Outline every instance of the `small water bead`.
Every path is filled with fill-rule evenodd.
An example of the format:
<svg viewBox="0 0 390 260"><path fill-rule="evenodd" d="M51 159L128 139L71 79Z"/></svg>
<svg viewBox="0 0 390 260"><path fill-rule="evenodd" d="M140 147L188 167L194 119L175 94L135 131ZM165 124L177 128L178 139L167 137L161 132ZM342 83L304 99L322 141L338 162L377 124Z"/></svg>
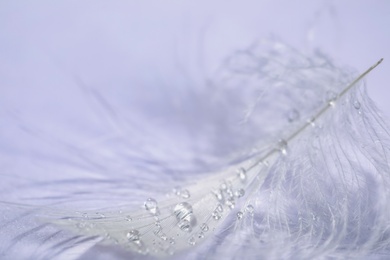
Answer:
<svg viewBox="0 0 390 260"><path fill-rule="evenodd" d="M221 219L222 216L221 216L220 212L219 212L215 210L212 214L213 219L217 220Z"/></svg>
<svg viewBox="0 0 390 260"><path fill-rule="evenodd" d="M132 230L130 230L126 235L127 239L131 242L134 242L139 241L140 237L139 231L134 229Z"/></svg>
<svg viewBox="0 0 390 260"><path fill-rule="evenodd" d="M361 107L361 105L359 101L354 101L353 105L355 109L359 110Z"/></svg>
<svg viewBox="0 0 390 260"><path fill-rule="evenodd" d="M193 246L196 244L195 238L194 237L190 237L188 241L188 245L189 244Z"/></svg>
<svg viewBox="0 0 390 260"><path fill-rule="evenodd" d="M223 201L224 199L224 198L223 194L221 190L217 190L213 192L215 196L218 201Z"/></svg>
<svg viewBox="0 0 390 260"><path fill-rule="evenodd" d="M249 204L248 206L247 204L245 211L252 216L254 215L254 209L253 205Z"/></svg>
<svg viewBox="0 0 390 260"><path fill-rule="evenodd" d="M237 175L242 182L244 182L246 180L247 176L246 169L242 167L237 170Z"/></svg>
<svg viewBox="0 0 390 260"><path fill-rule="evenodd" d="M204 238L204 233L202 232L201 231L198 235L199 240L200 239Z"/></svg>
<svg viewBox="0 0 390 260"><path fill-rule="evenodd" d="M239 211L238 213L237 211L237 219L240 220L243 218L243 212Z"/></svg>
<svg viewBox="0 0 390 260"><path fill-rule="evenodd" d="M244 196L245 194L245 190L241 188L241 189L236 190L235 195L237 198L240 198Z"/></svg>
<svg viewBox="0 0 390 260"><path fill-rule="evenodd" d="M278 148L280 152L284 155L288 154L287 153L287 147L288 145L286 140L282 139L280 140L279 140L278 144Z"/></svg>
<svg viewBox="0 0 390 260"><path fill-rule="evenodd" d="M126 221L132 222L130 221L132 221L132 217L128 215L127 217L126 215Z"/></svg>
<svg viewBox="0 0 390 260"><path fill-rule="evenodd" d="M310 118L307 122L313 127L317 126L316 125L315 121L316 119L317 118L314 117Z"/></svg>
<svg viewBox="0 0 390 260"><path fill-rule="evenodd" d="M227 190L228 186L227 186L226 182L223 182L222 184L221 182L220 189L223 191Z"/></svg>
<svg viewBox="0 0 390 260"><path fill-rule="evenodd" d="M172 245L176 243L175 238L171 237L170 239L169 237L169 243Z"/></svg>
<svg viewBox="0 0 390 260"><path fill-rule="evenodd" d="M145 202L144 205L145 209L150 212L150 213L154 215L158 215L159 213L158 207L157 205L157 201L152 198L148 198Z"/></svg>
<svg viewBox="0 0 390 260"><path fill-rule="evenodd" d="M289 111L287 115L288 122L292 123L293 122L297 121L300 117L300 116L299 112L295 109L294 109L290 111Z"/></svg>
<svg viewBox="0 0 390 260"><path fill-rule="evenodd" d="M217 211L222 212L223 212L223 206L220 204L218 204L216 208Z"/></svg>
<svg viewBox="0 0 390 260"><path fill-rule="evenodd" d="M234 199L229 199L225 202L225 206L226 204L229 208L230 209L234 209L235 205L235 203Z"/></svg>
<svg viewBox="0 0 390 260"><path fill-rule="evenodd" d="M181 190L180 194L182 198L186 199L190 198L190 192L186 189L182 189L184 190Z"/></svg>
<svg viewBox="0 0 390 260"><path fill-rule="evenodd" d="M327 103L328 101L329 105L334 106L336 101L337 101L338 96L335 92L331 91L328 91L327 94Z"/></svg>
<svg viewBox="0 0 390 260"><path fill-rule="evenodd" d="M205 223L204 222L201 226L201 230L205 232L207 232L209 229L208 225Z"/></svg>

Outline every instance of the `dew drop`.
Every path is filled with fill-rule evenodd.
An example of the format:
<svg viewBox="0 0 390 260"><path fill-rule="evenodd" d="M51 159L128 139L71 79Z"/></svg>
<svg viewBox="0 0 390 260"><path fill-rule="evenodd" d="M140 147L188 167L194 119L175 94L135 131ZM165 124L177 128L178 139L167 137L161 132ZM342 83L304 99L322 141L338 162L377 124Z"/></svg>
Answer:
<svg viewBox="0 0 390 260"><path fill-rule="evenodd" d="M192 231L192 225L190 221L190 220L185 219L180 221L179 221L178 225L181 230L185 232L189 232L188 233Z"/></svg>
<svg viewBox="0 0 390 260"><path fill-rule="evenodd" d="M176 243L175 239L172 237L170 238L169 239L169 243L172 245Z"/></svg>
<svg viewBox="0 0 390 260"><path fill-rule="evenodd" d="M334 106L336 101L338 97L336 93L332 91L328 91L327 94L327 100L330 106Z"/></svg>
<svg viewBox="0 0 390 260"><path fill-rule="evenodd" d="M199 240L200 239L204 238L204 233L202 232L201 231L198 235Z"/></svg>
<svg viewBox="0 0 390 260"><path fill-rule="evenodd" d="M153 198L149 198L145 201L144 205L145 209L150 212L150 213L154 215L158 215L159 213L159 212L156 200L153 199Z"/></svg>
<svg viewBox="0 0 390 260"><path fill-rule="evenodd" d="M278 148L280 152L284 155L288 154L287 153L287 145L288 145L286 140L282 139L280 140L279 140L278 144Z"/></svg>
<svg viewBox="0 0 390 260"><path fill-rule="evenodd" d="M215 196L218 201L223 201L224 199L224 197L221 190L218 190L213 192Z"/></svg>
<svg viewBox="0 0 390 260"><path fill-rule="evenodd" d="M245 190L241 188L241 189L236 190L235 195L237 198L240 198L244 196L245 194Z"/></svg>
<svg viewBox="0 0 390 260"><path fill-rule="evenodd" d="M195 239L196 238L193 237L189 238L188 243L189 244L193 246L196 244Z"/></svg>
<svg viewBox="0 0 390 260"><path fill-rule="evenodd" d="M237 211L237 219L240 220L243 218L243 212L239 211L238 213Z"/></svg>
<svg viewBox="0 0 390 260"><path fill-rule="evenodd" d="M245 181L247 177L245 168L242 167L237 170L237 174L240 180L243 182Z"/></svg>
<svg viewBox="0 0 390 260"><path fill-rule="evenodd" d="M234 209L235 205L235 203L234 199L230 199L225 202L225 203L229 208L230 209Z"/></svg>
<svg viewBox="0 0 390 260"><path fill-rule="evenodd" d="M126 235L127 239L131 242L134 242L139 241L139 231L134 229L132 230L130 230Z"/></svg>
<svg viewBox="0 0 390 260"><path fill-rule="evenodd" d="M189 203L185 202L184 202L177 204L174 209L174 216L175 214L177 221L178 219L178 225L180 229L186 232L191 232L194 225L195 225L196 221L195 217L193 215L193 211L192 207Z"/></svg>
<svg viewBox="0 0 390 260"><path fill-rule="evenodd" d="M126 221L127 221L131 222L132 220L131 216L127 215L129 216L126 216Z"/></svg>
<svg viewBox="0 0 390 260"><path fill-rule="evenodd" d="M353 104L354 108L358 110L361 108L361 105L359 101L355 101Z"/></svg>
<svg viewBox="0 0 390 260"><path fill-rule="evenodd" d="M315 117L310 118L307 122L313 127L315 127L316 126L315 119L316 121Z"/></svg>
<svg viewBox="0 0 390 260"><path fill-rule="evenodd" d="M220 212L223 212L223 206L220 204L218 204L216 210Z"/></svg>
<svg viewBox="0 0 390 260"><path fill-rule="evenodd" d="M224 183L221 183L220 188L222 190L227 190L228 186L227 186L226 182L222 182Z"/></svg>
<svg viewBox="0 0 390 260"><path fill-rule="evenodd" d="M248 206L247 204L245 211L252 216L254 215L254 209L253 205L249 204Z"/></svg>
<svg viewBox="0 0 390 260"><path fill-rule="evenodd" d="M190 193L187 189L183 189L182 191L181 189L180 196L185 199L191 198L190 197Z"/></svg>
<svg viewBox="0 0 390 260"><path fill-rule="evenodd" d="M299 112L295 109L294 109L290 111L289 111L287 115L288 122L292 123L293 122L297 121L298 120L300 116Z"/></svg>
<svg viewBox="0 0 390 260"><path fill-rule="evenodd" d="M201 230L205 232L207 232L209 229L208 225L205 223L204 222L201 226Z"/></svg>
<svg viewBox="0 0 390 260"><path fill-rule="evenodd" d="M222 219L220 218L222 217L220 213L221 212L219 212L215 210L212 214L212 217L216 220Z"/></svg>

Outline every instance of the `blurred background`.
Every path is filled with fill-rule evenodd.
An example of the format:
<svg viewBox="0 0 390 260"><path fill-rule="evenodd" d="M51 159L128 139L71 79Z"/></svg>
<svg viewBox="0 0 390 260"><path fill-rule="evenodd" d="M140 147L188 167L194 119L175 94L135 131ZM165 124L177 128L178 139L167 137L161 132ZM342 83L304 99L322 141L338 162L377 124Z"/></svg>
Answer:
<svg viewBox="0 0 390 260"><path fill-rule="evenodd" d="M48 151L56 149L61 153L70 149L60 148L60 144L82 144L91 158L89 144L105 138L126 127L118 125L117 117L124 117L132 121L126 135L134 137L132 146L145 147L150 140L143 140L146 124L160 142L161 155L171 140L162 141L172 129L161 127L159 120L173 111L178 113L176 103L184 105L187 110L180 118L187 118L186 122L169 122L170 124L185 125L194 131L186 136L173 133L171 138L176 141L177 156L182 156L182 144L203 144L200 126L207 120L194 121L199 108L188 105L197 98L197 89L208 87L204 83L213 78L226 57L238 50L245 49L258 40L273 37L307 55L314 52L326 54L338 67L362 72L382 57L385 62L366 78L370 95L385 114L390 117L390 108L388 84L390 80L390 35L389 26L390 2L386 0L368 1L359 0L349 1L283 1L279 0L207 1L170 0L162 1L108 1L94 0L20 1L2 0L0 4L0 138L2 150L7 156L24 153L27 157L31 154L39 154L36 150ZM30 135L45 137L47 147L34 139ZM155 142L150 148L151 153L159 150ZM190 141L197 133L200 142ZM213 108L204 107L204 116ZM48 145L50 137L55 141Z"/></svg>
<svg viewBox="0 0 390 260"><path fill-rule="evenodd" d="M109 88L110 86L149 85L183 80L183 84L196 84L198 80L213 76L215 70L227 55L238 49L246 48L257 39L273 36L303 52L320 51L327 55L339 66L353 68L361 72L381 58L385 59L384 63L367 78L370 94L381 110L390 115L388 83L390 79L390 49L390 37L389 24L390 2L386 0L366 1L362 0L348 1L315 1L307 0L295 1L265 0L223 1L180 1L176 0L156 1L103 1L99 0L69 1L18 1L2 0L0 6L0 107L27 107L44 98L47 108L51 107L49 103L70 93L75 84L75 77L80 78L85 84Z"/></svg>

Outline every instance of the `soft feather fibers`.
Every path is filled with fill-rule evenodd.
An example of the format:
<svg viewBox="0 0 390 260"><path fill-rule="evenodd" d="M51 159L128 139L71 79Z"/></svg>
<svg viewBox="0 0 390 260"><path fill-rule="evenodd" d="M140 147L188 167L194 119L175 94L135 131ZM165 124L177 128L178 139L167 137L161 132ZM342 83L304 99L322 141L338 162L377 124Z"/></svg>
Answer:
<svg viewBox="0 0 390 260"><path fill-rule="evenodd" d="M388 128L369 99L363 82L359 81L344 95L343 91L359 74L336 67L323 54L315 53L307 57L279 42L273 40L260 42L229 57L212 79L198 79L193 83L179 77L169 82L150 82L129 87L93 87L78 76L67 90L47 91L44 86L37 90L45 94L39 101L21 105L16 101L1 111L4 123L0 137L1 171L0 255L2 259L145 259L163 257L178 259L336 259L354 258L385 259L390 258L390 204L389 135ZM326 106L326 112L318 114Z"/></svg>

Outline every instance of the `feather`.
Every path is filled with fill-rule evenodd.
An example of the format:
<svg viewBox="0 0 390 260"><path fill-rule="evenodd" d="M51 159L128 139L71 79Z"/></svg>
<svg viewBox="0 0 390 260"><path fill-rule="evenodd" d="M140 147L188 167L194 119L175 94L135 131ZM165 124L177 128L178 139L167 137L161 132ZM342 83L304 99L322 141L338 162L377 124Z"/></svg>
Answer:
<svg viewBox="0 0 390 260"><path fill-rule="evenodd" d="M1 199L0 254L3 259L144 259L164 257L182 259L272 259L352 258L356 257L385 258L390 256L389 131L367 94L361 79L379 64L381 60L358 77L355 73L334 66L324 55L317 53L307 57L282 43L272 40L254 44L246 50L236 52L225 61L214 77L195 87L178 84L151 86L120 91L90 86L81 79L75 76L76 88L64 93L81 95L83 107L71 117L55 121L40 111L34 112L43 118L37 122L14 113L5 113L8 124L1 137L2 169ZM45 122L53 123L49 129L41 124ZM142 103L135 101L144 96Z"/></svg>

